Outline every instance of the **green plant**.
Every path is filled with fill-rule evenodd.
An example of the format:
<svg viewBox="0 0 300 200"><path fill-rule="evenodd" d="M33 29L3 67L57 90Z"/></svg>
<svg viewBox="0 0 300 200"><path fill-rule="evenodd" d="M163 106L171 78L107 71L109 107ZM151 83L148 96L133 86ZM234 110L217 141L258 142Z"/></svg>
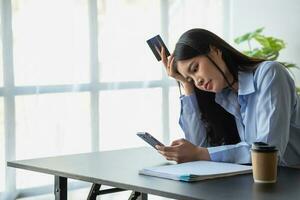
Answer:
<svg viewBox="0 0 300 200"><path fill-rule="evenodd" d="M264 28L260 28L252 32L247 33L234 39L234 42L237 44L245 43L245 41L248 45L248 50L242 51L245 55L252 57L265 59L268 60L276 60L281 63L288 69L295 68L300 69L293 63L285 62L281 62L277 60L280 51L286 47L286 46L285 42L281 39L269 36L266 36L262 34ZM254 41L258 47L253 48L252 46ZM297 89L298 94L300 94L300 89L298 86Z"/></svg>

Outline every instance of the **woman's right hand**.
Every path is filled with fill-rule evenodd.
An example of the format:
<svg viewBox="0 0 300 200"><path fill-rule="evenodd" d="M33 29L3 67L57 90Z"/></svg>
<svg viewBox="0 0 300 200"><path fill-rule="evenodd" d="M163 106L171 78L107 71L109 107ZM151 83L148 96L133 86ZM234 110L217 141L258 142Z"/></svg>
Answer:
<svg viewBox="0 0 300 200"><path fill-rule="evenodd" d="M178 73L178 72L174 67L174 56L175 55L171 54L168 59L164 48L162 48L160 54L164 66L168 75L169 76L179 81L183 84L187 82L188 82L182 75Z"/></svg>
<svg viewBox="0 0 300 200"><path fill-rule="evenodd" d="M168 75L169 76L175 79L181 83L182 84L185 91L185 94L188 95L192 93L193 93L193 87L194 89L193 83L187 81L177 70L174 66L174 56L172 53L167 59L166 53L164 48L161 49L160 55L162 59L162 61Z"/></svg>

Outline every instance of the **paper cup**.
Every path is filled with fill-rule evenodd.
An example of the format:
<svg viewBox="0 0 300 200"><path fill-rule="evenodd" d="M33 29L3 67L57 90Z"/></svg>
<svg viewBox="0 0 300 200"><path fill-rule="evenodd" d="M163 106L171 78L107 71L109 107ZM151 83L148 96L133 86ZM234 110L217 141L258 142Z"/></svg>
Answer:
<svg viewBox="0 0 300 200"><path fill-rule="evenodd" d="M259 183L275 183L277 179L277 165L278 159L277 154L277 150L274 146L270 146L264 143L255 143L252 145L251 154L252 163L253 171L253 176L254 182Z"/></svg>

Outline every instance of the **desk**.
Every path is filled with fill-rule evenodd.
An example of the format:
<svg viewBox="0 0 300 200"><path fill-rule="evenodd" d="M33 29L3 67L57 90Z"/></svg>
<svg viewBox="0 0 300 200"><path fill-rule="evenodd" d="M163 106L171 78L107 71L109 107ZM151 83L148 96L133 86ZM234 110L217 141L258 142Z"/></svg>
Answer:
<svg viewBox="0 0 300 200"><path fill-rule="evenodd" d="M130 149L100 152L35 159L8 162L7 166L43 173L54 175L55 179L54 191L56 200L63 200L67 199L67 179L69 178L93 183L88 199L95 200L98 194L103 193L115 192L125 190L132 190L133 192L129 199L138 199L147 200L147 194L158 195L164 197L183 200L218 199L226 200L227 199L261 199L265 200L270 199L300 199L300 169L284 168L280 167L278 170L278 178L276 184L261 185L253 183L252 174L241 175L201 181L192 183L188 183L141 175L138 174L138 170L142 168L157 165L165 162L163 157L151 148L144 147ZM115 187L109 191L100 191L100 185L105 185Z"/></svg>

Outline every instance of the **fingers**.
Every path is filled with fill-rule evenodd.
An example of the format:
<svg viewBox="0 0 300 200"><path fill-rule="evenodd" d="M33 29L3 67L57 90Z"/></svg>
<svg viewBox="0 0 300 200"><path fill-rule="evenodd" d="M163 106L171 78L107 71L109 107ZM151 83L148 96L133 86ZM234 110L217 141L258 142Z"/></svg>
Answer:
<svg viewBox="0 0 300 200"><path fill-rule="evenodd" d="M174 67L175 58L173 53L168 57L167 57L165 52L166 50L162 47L159 55L161 56L163 64L167 72L168 76L169 76L177 80L177 81L184 82L186 81L182 75L178 73L178 72L175 66ZM157 49L159 48L155 47L157 51L159 50Z"/></svg>
<svg viewBox="0 0 300 200"><path fill-rule="evenodd" d="M179 160L179 156L177 152L173 152L161 151L157 151L162 155L166 158L166 159L170 161L174 161L178 162Z"/></svg>
<svg viewBox="0 0 300 200"><path fill-rule="evenodd" d="M174 53L173 55L172 53L167 61L167 66L169 69L172 65L174 61Z"/></svg>
<svg viewBox="0 0 300 200"><path fill-rule="evenodd" d="M166 55L165 50L166 49L162 48L160 53L162 60L163 63L166 68L168 67L168 62L169 60Z"/></svg>
<svg viewBox="0 0 300 200"><path fill-rule="evenodd" d="M171 143L171 146L174 146L179 145L183 143L184 143L185 140L182 138L181 139L175 140Z"/></svg>
<svg viewBox="0 0 300 200"><path fill-rule="evenodd" d="M164 156L167 160L172 161L176 161L177 163L181 163L182 161L182 160L178 154L179 153L173 152L169 152L157 151Z"/></svg>
<svg viewBox="0 0 300 200"><path fill-rule="evenodd" d="M160 56L161 56L163 64L165 67L169 76L172 76L171 70L174 63L174 56L172 53L169 57L169 59L166 55L165 48L162 47L160 52L158 48L158 47L155 46L156 50L158 51Z"/></svg>
<svg viewBox="0 0 300 200"><path fill-rule="evenodd" d="M179 81L181 81L181 76L174 67L174 61L175 63L174 59L175 60L173 53L168 60L167 66L166 70L167 70L169 76L174 78Z"/></svg>
<svg viewBox="0 0 300 200"><path fill-rule="evenodd" d="M172 53L169 59L168 58L167 69L169 74L172 75L173 73L172 74L173 71L172 70L174 62L174 58L175 59L173 54Z"/></svg>
<svg viewBox="0 0 300 200"><path fill-rule="evenodd" d="M161 56L161 51L159 49L156 45L154 45L155 49L160 56Z"/></svg>
<svg viewBox="0 0 300 200"><path fill-rule="evenodd" d="M164 156L167 160L175 160L175 162L178 158L178 149L175 147L167 146L169 147L163 146L156 146L157 149L160 154Z"/></svg>
<svg viewBox="0 0 300 200"><path fill-rule="evenodd" d="M172 56L172 59L170 59L170 63L168 65L170 74L178 74L177 70L174 65L174 57L172 53L173 58Z"/></svg>
<svg viewBox="0 0 300 200"><path fill-rule="evenodd" d="M169 161L174 161L178 162L178 159L175 157L164 157Z"/></svg>
<svg viewBox="0 0 300 200"><path fill-rule="evenodd" d="M157 150L165 152L177 152L178 151L177 147L167 146L157 146L159 145L156 146Z"/></svg>
<svg viewBox="0 0 300 200"><path fill-rule="evenodd" d="M154 46L155 48L158 53L162 59L162 61L165 66L167 65L167 58L165 53L165 49L161 46L162 47L161 50L155 45Z"/></svg>
<svg viewBox="0 0 300 200"><path fill-rule="evenodd" d="M174 157L178 154L176 152L172 152L162 151L158 150L159 153L166 157Z"/></svg>
<svg viewBox="0 0 300 200"><path fill-rule="evenodd" d="M165 48L162 47L160 53L160 55L162 59L162 61L167 70L170 71L167 69L170 69L173 64L174 60L174 56L172 53L169 57L169 59L166 55L166 51ZM157 46L156 48L158 49Z"/></svg>
<svg viewBox="0 0 300 200"><path fill-rule="evenodd" d="M191 161L198 160L199 158L199 152L197 147L193 144L186 140L182 138L183 139L179 139L172 142L171 146L156 146L157 149L160 154L164 156L167 160L172 160L177 162L178 163L186 162Z"/></svg>

